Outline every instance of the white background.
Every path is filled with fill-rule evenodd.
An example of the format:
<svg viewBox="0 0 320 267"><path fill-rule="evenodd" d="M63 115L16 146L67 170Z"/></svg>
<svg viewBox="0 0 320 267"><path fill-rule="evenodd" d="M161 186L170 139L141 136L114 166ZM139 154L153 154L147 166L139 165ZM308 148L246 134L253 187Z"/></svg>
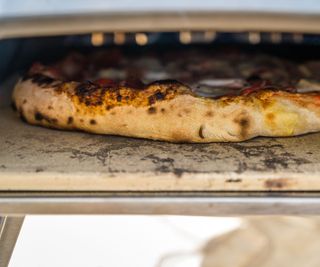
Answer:
<svg viewBox="0 0 320 267"><path fill-rule="evenodd" d="M195 254L209 239L237 227L240 223L240 219L232 218L174 216L31 216L26 218L9 266L14 267L120 267L128 266L133 267L157 267L161 258L165 258L169 255L178 255L163 262L161 266L194 267L200 266L202 256Z"/></svg>

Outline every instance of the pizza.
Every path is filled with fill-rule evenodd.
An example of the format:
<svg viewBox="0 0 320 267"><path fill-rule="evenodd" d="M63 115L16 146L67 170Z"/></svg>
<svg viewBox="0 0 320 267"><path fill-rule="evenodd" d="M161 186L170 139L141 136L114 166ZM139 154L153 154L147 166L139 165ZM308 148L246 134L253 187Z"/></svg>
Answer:
<svg viewBox="0 0 320 267"><path fill-rule="evenodd" d="M212 51L193 49L178 50L166 53L162 51L138 53L111 49L106 51L100 51L85 55L71 54L61 61L47 65L35 63L23 77L16 84L13 93L13 104L22 119L31 124L65 130L78 130L92 133L116 135L174 142L206 143L211 142L235 142L247 140L259 136L279 137L284 136L294 136L320 130L320 96L317 76L318 62L296 62L262 53L247 53L236 50L223 49Z"/></svg>

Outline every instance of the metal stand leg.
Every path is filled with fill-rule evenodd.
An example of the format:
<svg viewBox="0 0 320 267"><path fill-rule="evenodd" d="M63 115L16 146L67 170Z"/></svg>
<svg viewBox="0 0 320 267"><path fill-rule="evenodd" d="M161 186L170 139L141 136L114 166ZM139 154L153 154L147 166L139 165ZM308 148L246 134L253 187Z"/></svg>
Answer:
<svg viewBox="0 0 320 267"><path fill-rule="evenodd" d="M23 223L24 217L13 217L3 216L5 217L0 217L0 267L7 267L9 264L10 259L16 243L21 228Z"/></svg>

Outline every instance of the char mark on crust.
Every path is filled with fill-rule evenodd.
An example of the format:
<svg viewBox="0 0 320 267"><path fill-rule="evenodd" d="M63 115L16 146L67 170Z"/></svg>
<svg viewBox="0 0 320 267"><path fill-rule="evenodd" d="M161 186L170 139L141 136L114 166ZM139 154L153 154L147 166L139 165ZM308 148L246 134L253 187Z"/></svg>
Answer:
<svg viewBox="0 0 320 267"><path fill-rule="evenodd" d="M106 94L106 88L101 88L101 86L95 84L89 81L89 82L80 83L80 84L76 86L75 90L75 94L78 98L81 103L83 103L87 106L98 106L103 104L104 95Z"/></svg>
<svg viewBox="0 0 320 267"><path fill-rule="evenodd" d="M203 134L204 126L205 125L201 125L199 129L199 130L198 134L201 139L204 139L205 138Z"/></svg>
<svg viewBox="0 0 320 267"><path fill-rule="evenodd" d="M50 124L54 124L58 122L58 120L54 118L51 118L37 111L36 113L35 111L34 118L37 121L41 121L43 120L49 123Z"/></svg>
<svg viewBox="0 0 320 267"><path fill-rule="evenodd" d="M148 109L148 113L151 114L155 114L157 111L155 107L151 107Z"/></svg>
<svg viewBox="0 0 320 267"><path fill-rule="evenodd" d="M97 120L91 119L90 122L91 125L93 125L97 124L96 121Z"/></svg>
<svg viewBox="0 0 320 267"><path fill-rule="evenodd" d="M74 117L70 116L68 118L67 124L72 124L73 120L73 118Z"/></svg>
<svg viewBox="0 0 320 267"><path fill-rule="evenodd" d="M234 122L238 124L240 129L239 132L240 136L242 139L246 139L248 137L248 133L250 126L250 118L247 116L240 116L240 117L235 119Z"/></svg>
<svg viewBox="0 0 320 267"><path fill-rule="evenodd" d="M34 74L29 74L25 75L22 79L22 81L29 80L30 80L34 83L35 83L40 86L47 85L51 84L52 83L57 80L40 73L36 73Z"/></svg>

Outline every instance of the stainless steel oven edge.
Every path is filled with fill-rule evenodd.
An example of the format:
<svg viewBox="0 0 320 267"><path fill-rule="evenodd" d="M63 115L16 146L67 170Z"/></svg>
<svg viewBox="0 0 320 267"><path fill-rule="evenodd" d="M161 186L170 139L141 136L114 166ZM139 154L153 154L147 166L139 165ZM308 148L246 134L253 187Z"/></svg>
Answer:
<svg viewBox="0 0 320 267"><path fill-rule="evenodd" d="M320 214L320 202L319 193L260 193L256 192L246 193L205 193L201 192L179 193L134 193L130 192L114 193L69 193L65 192L57 193L39 193L35 192L23 193L0 193L0 214L12 216L35 215L81 214L92 215L110 214L161 215L183 215L206 216L230 216L263 215L316 215Z"/></svg>

